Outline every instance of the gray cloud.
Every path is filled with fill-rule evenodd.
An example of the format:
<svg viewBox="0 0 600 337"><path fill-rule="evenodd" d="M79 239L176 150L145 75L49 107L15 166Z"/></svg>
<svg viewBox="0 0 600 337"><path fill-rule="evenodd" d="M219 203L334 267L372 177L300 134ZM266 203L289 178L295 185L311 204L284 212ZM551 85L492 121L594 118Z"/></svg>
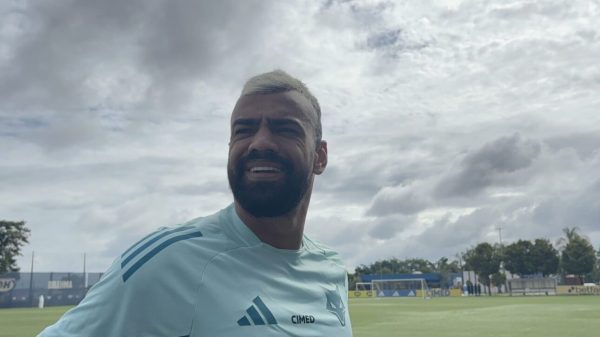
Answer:
<svg viewBox="0 0 600 337"><path fill-rule="evenodd" d="M415 223L416 219L414 216L390 216L386 217L378 217L373 223L368 233L370 237L377 239L384 239L388 240L393 238L400 233L409 228Z"/></svg>
<svg viewBox="0 0 600 337"><path fill-rule="evenodd" d="M552 149L556 151L561 149L570 148L575 150L582 159L586 159L592 156L598 155L600 151L600 133L591 131L593 132L589 132L565 134L551 137L545 140L545 143Z"/></svg>
<svg viewBox="0 0 600 337"><path fill-rule="evenodd" d="M329 143L329 168L317 178L306 233L342 252L350 266L392 256L433 258L453 255L480 241L497 242L497 226L502 226L505 241L546 237L554 240L565 226L577 225L599 245L600 233L597 226L600 116L600 69L596 63L600 50L599 11L590 9L588 1L506 1L472 0L408 2L374 1L271 2L255 1L110 1L101 2L61 0L50 2L9 2L0 4L0 148L3 161L0 167L0 211L3 217L26 220L34 232L28 249L35 249L40 270L78 270L83 250L87 250L90 268L102 272L114 256L151 230L211 213L231 202L225 173L228 116L245 77L280 67L304 80L322 103L324 134Z"/></svg>
<svg viewBox="0 0 600 337"><path fill-rule="evenodd" d="M468 214L459 216L457 219L452 219L448 213L437 220L426 230L417 239L421 245L428 247L432 250L438 249L457 252L463 249L466 245L475 243L481 240L489 233L494 231L502 214L497 210L490 208L479 208Z"/></svg>
<svg viewBox="0 0 600 337"><path fill-rule="evenodd" d="M243 52L249 59L252 50L260 50L264 40L262 36L270 26L263 24L274 18L269 14L276 9L275 3L260 1L221 1L217 4L209 1L178 1L174 3L159 1L77 1L63 0L50 3L32 3L26 8L11 8L10 13L20 13L18 41L11 45L8 60L0 65L3 75L0 79L0 111L53 110L70 111L101 106L133 108L140 105L144 110L170 108L170 112L176 112L194 93L198 79L215 71L219 67L223 56L234 51Z"/></svg>
<svg viewBox="0 0 600 337"><path fill-rule="evenodd" d="M385 1L371 3L349 0L326 0L320 8L320 15L328 15L333 14L338 17L338 20L351 20L352 24L347 23L349 27L355 28L366 25L372 25L380 21L384 14L384 12L394 7L393 2ZM332 21L335 25L336 20Z"/></svg>
<svg viewBox="0 0 600 337"><path fill-rule="evenodd" d="M406 33L402 28L387 28L383 31L379 32L375 32L369 35L364 43L358 45L368 50L374 50L384 56L392 58L398 58L403 53L422 49L427 47L432 42L420 40L416 37Z"/></svg>
<svg viewBox="0 0 600 337"><path fill-rule="evenodd" d="M426 196L419 193L418 188L412 188L412 186L401 186L394 188L385 188L378 192L374 198L372 206L368 210L366 214L369 215L377 215L382 216L399 213L408 215L420 212L430 206L431 202Z"/></svg>
<svg viewBox="0 0 600 337"><path fill-rule="evenodd" d="M373 139L367 141L361 136L337 136L329 145L330 158L327 170L317 184L317 188L320 193L326 193L335 198L340 195L344 195L347 199L362 205L368 204L373 196L384 189L389 192L389 187L408 185L418 180L425 180L437 175L447 165L442 159L445 155L446 147L432 139L408 132L401 136L393 134L382 136L365 136ZM383 141L376 141L379 137Z"/></svg>
<svg viewBox="0 0 600 337"><path fill-rule="evenodd" d="M583 190L567 195L554 196L543 201L535 207L531 219L540 225L557 230L568 227L577 227L586 232L597 231L600 227L600 180L587 182L590 184L585 186Z"/></svg>
<svg viewBox="0 0 600 337"><path fill-rule="evenodd" d="M512 176L518 171L525 169L530 166L533 160L540 154L541 148L539 143L529 140L522 140L519 134L514 134L513 136L501 138L486 144L475 152L467 154L455 171L442 179L435 189L436 195L443 198L469 196L475 195L491 185L501 183L509 184L513 182Z"/></svg>
<svg viewBox="0 0 600 337"><path fill-rule="evenodd" d="M400 171L412 170L411 166L415 165L414 173L407 181L394 185L393 182L383 186L374 196L366 213L367 215L412 214L420 212L433 207L456 206L468 207L487 202L490 197L482 194L486 189L496 186L508 186L524 184L535 173L531 167L533 162L541 153L541 144L531 140L523 140L519 134L506 137L501 137L462 155L454 156L449 152L444 154L440 153L438 157L430 162L405 162L396 168Z"/></svg>

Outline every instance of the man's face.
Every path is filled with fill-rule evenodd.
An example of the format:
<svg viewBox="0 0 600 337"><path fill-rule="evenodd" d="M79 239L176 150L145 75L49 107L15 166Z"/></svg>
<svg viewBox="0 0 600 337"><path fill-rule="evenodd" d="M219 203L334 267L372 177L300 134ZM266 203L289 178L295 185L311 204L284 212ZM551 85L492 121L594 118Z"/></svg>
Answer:
<svg viewBox="0 0 600 337"><path fill-rule="evenodd" d="M313 173L320 174L326 163L326 145L316 146L315 133L316 114L309 101L295 90L282 93L249 95L241 97L238 101L232 114L228 167L228 179L235 199L244 210L256 217L274 217L286 214L296 207L306 194L311 186Z"/></svg>

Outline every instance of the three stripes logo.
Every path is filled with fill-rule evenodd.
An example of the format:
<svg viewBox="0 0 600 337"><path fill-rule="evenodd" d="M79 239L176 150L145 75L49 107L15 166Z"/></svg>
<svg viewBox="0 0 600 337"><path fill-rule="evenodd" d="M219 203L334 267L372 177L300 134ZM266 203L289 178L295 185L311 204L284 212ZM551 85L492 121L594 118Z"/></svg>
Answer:
<svg viewBox="0 0 600 337"><path fill-rule="evenodd" d="M275 318L272 313L260 298L258 295L253 301L253 305L250 306L246 311L247 315L245 315L237 321L239 326L266 325L278 324Z"/></svg>
<svg viewBox="0 0 600 337"><path fill-rule="evenodd" d="M194 226L183 226L168 230L164 229L150 234L133 245L126 251L122 254L121 269L124 270L127 266L128 268L122 275L123 282L125 282L140 268L152 258L169 246L179 241L203 236L201 232L197 230L193 230ZM139 256L141 257L130 266L129 263ZM153 245L162 240L161 242L148 251L147 250Z"/></svg>

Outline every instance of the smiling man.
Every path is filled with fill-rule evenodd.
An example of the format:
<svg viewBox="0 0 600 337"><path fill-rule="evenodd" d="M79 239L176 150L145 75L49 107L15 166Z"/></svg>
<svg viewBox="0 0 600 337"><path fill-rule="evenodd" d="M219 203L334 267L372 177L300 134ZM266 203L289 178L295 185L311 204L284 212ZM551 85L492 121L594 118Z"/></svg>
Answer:
<svg viewBox="0 0 600 337"><path fill-rule="evenodd" d="M209 336L213 337L294 336L352 336L347 299L347 279L345 269L337 254L303 234L315 175L321 174L327 166L327 144L321 138L321 114L318 102L303 83L282 71L278 70L251 78L245 85L232 113L227 172L234 200L232 205L210 216L193 220L176 227L162 229L145 237L123 253L77 307L66 313L58 322L44 330L39 336Z"/></svg>

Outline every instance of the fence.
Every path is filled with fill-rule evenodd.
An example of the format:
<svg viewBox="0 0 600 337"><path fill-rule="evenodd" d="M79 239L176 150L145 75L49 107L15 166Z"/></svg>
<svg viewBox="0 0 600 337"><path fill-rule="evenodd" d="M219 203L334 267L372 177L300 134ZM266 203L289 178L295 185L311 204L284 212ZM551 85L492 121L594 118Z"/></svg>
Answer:
<svg viewBox="0 0 600 337"><path fill-rule="evenodd" d="M553 278L517 278L509 280L509 290L511 295L556 295L557 280Z"/></svg>
<svg viewBox="0 0 600 337"><path fill-rule="evenodd" d="M74 305L79 303L83 298L90 287L100 280L102 273L69 273L47 272L21 273L17 272L0 274L0 307L34 307L39 305L40 296L43 296L45 306L65 305Z"/></svg>

